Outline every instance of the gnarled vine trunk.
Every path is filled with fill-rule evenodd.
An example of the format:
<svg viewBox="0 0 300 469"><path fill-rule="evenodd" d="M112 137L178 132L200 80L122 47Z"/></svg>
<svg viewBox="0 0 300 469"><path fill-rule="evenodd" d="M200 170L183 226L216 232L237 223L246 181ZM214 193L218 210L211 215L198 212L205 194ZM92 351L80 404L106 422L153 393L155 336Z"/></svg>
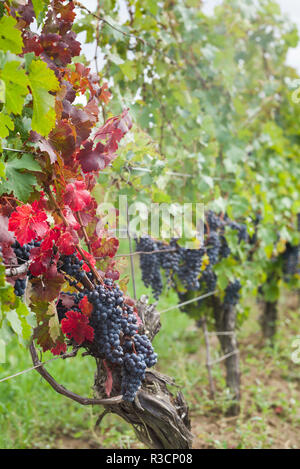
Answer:
<svg viewBox="0 0 300 469"><path fill-rule="evenodd" d="M276 333L276 326L278 311L278 303L276 302L269 302L267 301L263 303L263 312L260 318L261 325L264 338L273 341Z"/></svg>
<svg viewBox="0 0 300 469"><path fill-rule="evenodd" d="M167 385L174 385L174 383L170 378L155 371L148 371L142 387L132 403L123 401L118 405L105 406L105 413L110 412L119 416L133 426L138 439L148 447L155 449L191 449L192 437L190 430L190 422L188 412L188 408L180 391L174 395L168 390ZM98 369L96 374L94 387L96 395L101 398L105 395L105 389L103 362L98 362ZM112 396L120 394L120 384L119 376L113 376L113 385Z"/></svg>
<svg viewBox="0 0 300 469"><path fill-rule="evenodd" d="M240 414L240 401L241 395L240 386L241 382L240 375L240 364L237 341L235 333L236 323L236 310L234 305L224 306L216 297L212 297L212 302L216 329L223 354L227 356L225 360L226 374L226 383L232 394L232 399L234 402L227 411L227 414L232 416Z"/></svg>

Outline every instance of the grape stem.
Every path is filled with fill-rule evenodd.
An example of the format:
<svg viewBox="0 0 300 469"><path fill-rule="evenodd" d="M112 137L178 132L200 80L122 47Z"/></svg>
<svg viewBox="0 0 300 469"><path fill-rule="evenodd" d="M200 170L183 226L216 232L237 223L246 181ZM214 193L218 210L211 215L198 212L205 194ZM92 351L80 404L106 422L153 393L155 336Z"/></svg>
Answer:
<svg viewBox="0 0 300 469"><path fill-rule="evenodd" d="M45 379L56 392L65 396L77 402L82 405L109 405L119 404L123 401L123 397L121 395L110 398L105 399L89 398L81 396L70 391L56 381L44 367L42 363L39 361L36 349L33 340L30 346L30 351L33 363L36 368L37 372Z"/></svg>

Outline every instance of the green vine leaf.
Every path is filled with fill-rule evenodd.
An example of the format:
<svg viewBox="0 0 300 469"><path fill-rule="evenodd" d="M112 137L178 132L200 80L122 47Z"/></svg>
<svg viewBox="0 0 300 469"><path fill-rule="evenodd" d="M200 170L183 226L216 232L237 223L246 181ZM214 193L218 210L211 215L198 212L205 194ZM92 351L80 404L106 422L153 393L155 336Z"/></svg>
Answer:
<svg viewBox="0 0 300 469"><path fill-rule="evenodd" d="M16 19L11 16L3 16L0 21L0 49L4 52L9 51L16 54L21 54L23 46L23 42L21 32L16 27L17 23Z"/></svg>
<svg viewBox="0 0 300 469"><path fill-rule="evenodd" d="M13 130L14 128L14 124L12 120L6 113L2 112L0 114L0 138L4 138L8 136L9 134L9 130Z"/></svg>
<svg viewBox="0 0 300 469"><path fill-rule="evenodd" d="M21 158L12 157L5 165L6 181L0 187L0 193L13 192L18 199L24 202L27 201L33 189L36 184L36 176L30 173L24 172L24 170L37 172L41 172L42 170L38 163L34 159L32 155L28 154L23 154Z"/></svg>
<svg viewBox="0 0 300 469"><path fill-rule="evenodd" d="M48 7L49 1L47 0L32 0L32 2L35 14L37 21L38 26L42 23L44 16L47 10L47 5Z"/></svg>
<svg viewBox="0 0 300 469"><path fill-rule="evenodd" d="M33 106L32 129L43 136L47 136L54 126L56 117L55 106L55 97L49 93L50 91L54 92L59 90L59 83L53 71L48 68L46 63L40 60L32 62L29 68L29 76L30 86L33 97Z"/></svg>
<svg viewBox="0 0 300 469"><path fill-rule="evenodd" d="M5 65L0 75L5 84L5 106L7 113L20 114L22 113L25 98L28 92L28 86L29 82L25 72L20 66L20 61L8 61Z"/></svg>

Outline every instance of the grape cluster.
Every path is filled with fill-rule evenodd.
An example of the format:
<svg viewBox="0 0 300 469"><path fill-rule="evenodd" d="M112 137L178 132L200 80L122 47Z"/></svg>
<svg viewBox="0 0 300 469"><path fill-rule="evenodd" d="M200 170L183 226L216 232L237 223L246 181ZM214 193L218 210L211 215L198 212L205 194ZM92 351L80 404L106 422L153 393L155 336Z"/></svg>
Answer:
<svg viewBox="0 0 300 469"><path fill-rule="evenodd" d="M200 286L199 279L199 275L201 270L203 257L205 251L202 249L195 250L189 249L179 248L179 250L181 261L178 271L178 276L184 286L188 290L193 291L198 290Z"/></svg>
<svg viewBox="0 0 300 469"><path fill-rule="evenodd" d="M64 292L63 291L64 295L68 295L74 302L71 309L74 311L76 311L80 312L80 308L79 308L78 304L83 297L84 297L84 293L76 293ZM70 310L70 308L66 306L65 305L62 299L60 298L57 303L56 307L58 318L61 323L62 319L66 317L66 312Z"/></svg>
<svg viewBox="0 0 300 469"><path fill-rule="evenodd" d="M21 265L28 261L30 257L30 253L33 248L40 246L41 241L32 241L28 243L21 246L19 242L15 241L11 246L15 254L17 259L18 265ZM18 278L15 282L14 288L14 292L16 296L23 296L26 288L26 278ZM28 272L28 277L31 274Z"/></svg>
<svg viewBox="0 0 300 469"><path fill-rule="evenodd" d="M162 292L161 268L165 273L169 284L174 285L179 280L186 291L202 291L203 294L213 292L216 288L217 282L217 278L213 268L223 258L227 258L231 253L226 237L226 226L238 232L238 243L244 241L249 243L249 238L246 225L232 221L226 214L223 218L212 211L207 211L204 228L205 244L198 249L190 249L180 246L174 239L168 244L153 240L148 236L141 237L136 243L136 251L152 252L157 250L162 252L150 254L140 254L140 266L142 273L142 279L146 287L151 286L156 299ZM240 286L238 282L233 282L225 293L226 301L231 302L237 302Z"/></svg>
<svg viewBox="0 0 300 469"><path fill-rule="evenodd" d="M206 293L212 292L216 289L217 279L216 275L212 269L210 265L206 267L206 268L203 272L201 278L201 286L203 289L205 294ZM205 283L206 289L203 288L203 287Z"/></svg>
<svg viewBox="0 0 300 469"><path fill-rule="evenodd" d="M237 223L237 222L230 220L227 217L228 222L228 226L233 230L236 230L238 233L238 240L239 244L241 241L249 242L249 238L246 225Z"/></svg>
<svg viewBox="0 0 300 469"><path fill-rule="evenodd" d="M286 248L282 256L283 258L283 272L285 275L286 280L289 280L290 276L291 276L295 275L298 271L299 265L299 246L294 246L289 243L287 243Z"/></svg>
<svg viewBox="0 0 300 469"><path fill-rule="evenodd" d="M61 257L62 264L60 267L60 269L73 279L68 279L70 286L76 286L80 282L87 276L91 280L93 276L92 272L85 272L82 268L84 261L79 259L75 254L70 255L66 255Z"/></svg>
<svg viewBox="0 0 300 469"><path fill-rule="evenodd" d="M105 279L103 284L95 286L94 290L90 291L86 289L79 293L66 293L72 297L74 304L71 308L74 311L80 311L79 304L80 301L85 295L93 306L93 310L89 322L90 326L94 328L94 339L92 344L85 344L93 356L106 360L111 369L119 367L121 375L121 389L124 400L133 401L138 390L145 375L146 368L152 367L157 361L157 356L154 352L151 342L146 335L140 335L138 329L138 320L133 307L126 303L122 292L119 287L110 279ZM58 315L60 322L66 315L66 313L69 309L60 298L56 306ZM78 271L74 269L76 277Z"/></svg>
<svg viewBox="0 0 300 469"><path fill-rule="evenodd" d="M133 338L133 343L127 340L125 345L124 364L122 371L122 392L124 400L132 401L139 387L141 382L144 378L146 369L154 366L157 360L157 356L154 352L151 343L146 335L135 334ZM132 353L134 347L136 353Z"/></svg>
<svg viewBox="0 0 300 469"><path fill-rule="evenodd" d="M209 261L210 265L214 265L218 263L220 251L222 244L218 233L214 231L211 231L207 239L208 248L207 249L207 254L209 258Z"/></svg>
<svg viewBox="0 0 300 469"><path fill-rule="evenodd" d="M220 229L223 228L224 224L223 220L212 211L210 209L206 214L206 221L211 231L216 231Z"/></svg>
<svg viewBox="0 0 300 469"><path fill-rule="evenodd" d="M224 305L229 306L235 306L238 302L240 297L239 292L241 288L241 285L238 279L233 282L229 283L225 290L224 303Z"/></svg>
<svg viewBox="0 0 300 469"><path fill-rule="evenodd" d="M18 278L19 279L16 279L14 287L14 292L16 296L20 296L21 297L25 293L26 285L26 279L22 279Z"/></svg>
<svg viewBox="0 0 300 469"><path fill-rule="evenodd" d="M142 274L142 279L144 283L147 288L151 286L153 293L154 297L158 299L162 292L163 286L160 269L161 258L158 253L150 254L143 254L143 252L140 256L140 266ZM149 237L145 236L136 241L136 247L137 251L148 252L159 250L157 243Z"/></svg>
<svg viewBox="0 0 300 469"><path fill-rule="evenodd" d="M169 283L170 283L172 274L174 273L178 273L181 260L181 256L180 252L179 247L176 240L172 239L169 245L159 242L156 243L159 251L163 251L158 253L158 256L161 268L164 270Z"/></svg>
<svg viewBox="0 0 300 469"><path fill-rule="evenodd" d="M30 257L30 252L32 248L37 247L40 245L40 241L31 241L30 243L24 244L22 247L18 241L16 241L12 244L11 248L12 247L17 258L18 264L21 265L28 261Z"/></svg>
<svg viewBox="0 0 300 469"><path fill-rule="evenodd" d="M220 240L221 246L220 244L220 249L219 254L220 252L220 258L226 258L230 255L231 251L229 247L228 243L225 236L222 233L220 236Z"/></svg>
<svg viewBox="0 0 300 469"><path fill-rule="evenodd" d="M139 335L138 331L137 316L135 315L133 307L125 303L123 294L118 285L116 285L109 279L105 279L104 285L97 285L93 291L87 293L89 301L93 304L94 308L92 313L90 323L94 330L93 354L108 361L112 366L121 366L122 383L121 383L123 398L128 401L133 401L144 377L146 368L154 365L157 360L157 356L154 352L150 340L144 335Z"/></svg>

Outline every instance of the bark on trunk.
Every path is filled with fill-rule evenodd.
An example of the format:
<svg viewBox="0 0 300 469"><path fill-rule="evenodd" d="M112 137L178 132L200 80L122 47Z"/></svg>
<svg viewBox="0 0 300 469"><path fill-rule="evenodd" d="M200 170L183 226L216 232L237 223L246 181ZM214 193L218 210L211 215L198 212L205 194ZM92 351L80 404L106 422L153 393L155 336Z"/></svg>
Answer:
<svg viewBox="0 0 300 469"><path fill-rule="evenodd" d="M261 322L262 330L264 338L273 341L276 333L277 311L277 302L265 302L264 305L263 313L261 317Z"/></svg>
<svg viewBox="0 0 300 469"><path fill-rule="evenodd" d="M138 393L134 402L122 402L118 405L105 406L106 412L111 412L119 416L132 425L139 440L149 448L154 449L190 449L192 444L192 435L190 431L190 424L188 408L180 391L175 396L168 390L167 385L174 385L174 383L170 378L155 371L148 371L142 387ZM95 393L97 397L104 396L105 392L104 388L105 384L103 379L105 371L100 362L98 368L95 379ZM113 376L113 383L114 381L112 395L118 395L120 383L117 376Z"/></svg>
<svg viewBox="0 0 300 469"><path fill-rule="evenodd" d="M241 396L240 385L240 363L238 350L238 346L235 334L236 322L236 310L234 306L223 307L223 306L217 298L213 298L213 306L216 329L217 332L221 333L228 332L228 334L221 334L217 336L219 340L223 354L229 356L225 359L226 375L226 383L232 394L232 399L234 402L230 407L227 412L228 415L233 416L238 415L240 411L240 400Z"/></svg>

